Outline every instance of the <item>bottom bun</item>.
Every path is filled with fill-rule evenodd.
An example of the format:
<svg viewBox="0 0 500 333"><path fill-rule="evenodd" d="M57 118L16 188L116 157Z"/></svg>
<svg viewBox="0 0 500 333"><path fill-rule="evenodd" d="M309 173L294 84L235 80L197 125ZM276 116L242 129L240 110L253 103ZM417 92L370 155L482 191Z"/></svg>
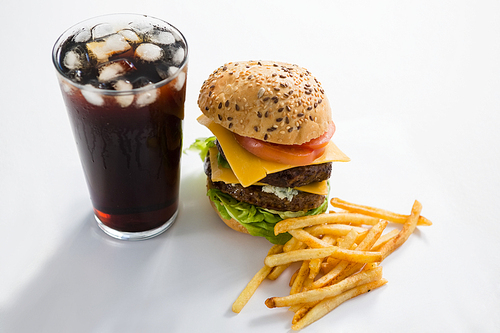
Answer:
<svg viewBox="0 0 500 333"><path fill-rule="evenodd" d="M232 218L228 220L228 219L223 218L214 203L209 197L208 199L212 207L222 221L233 230L244 233L249 234L248 230L243 226L236 220ZM212 188L211 183L211 182L207 177L207 190L211 188Z"/></svg>

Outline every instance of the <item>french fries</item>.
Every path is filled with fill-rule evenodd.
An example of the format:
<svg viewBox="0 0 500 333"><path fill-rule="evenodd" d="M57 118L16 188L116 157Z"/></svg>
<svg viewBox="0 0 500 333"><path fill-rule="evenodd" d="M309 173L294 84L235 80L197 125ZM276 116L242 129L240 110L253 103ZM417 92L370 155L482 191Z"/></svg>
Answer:
<svg viewBox="0 0 500 333"><path fill-rule="evenodd" d="M270 297L264 301L268 308L287 307L295 313L292 320L292 330L299 330L318 320L347 300L385 285L388 281L382 277L382 268L380 264L388 256L404 244L418 225L432 225L432 222L420 215L422 208L421 202L415 201L409 215L398 214L372 207L354 204L336 198L332 200L332 206L345 210L345 212L332 212L319 215L286 219L275 224L275 234L287 232L293 237L283 246L273 246L264 260L264 265L248 284L233 305L233 311L239 313L258 287L266 277L273 281L294 262L301 262L300 268L295 271L290 280L290 292L288 296ZM402 227L386 231L389 222L402 223Z"/></svg>
<svg viewBox="0 0 500 333"><path fill-rule="evenodd" d="M408 215L397 214L389 211L377 208L361 205L350 203L346 201L342 200L338 198L333 198L329 201L333 207L339 208L353 213L357 213L372 217L386 220L394 223L398 223L403 224L407 222ZM432 222L423 216L419 216L418 221L418 225L423 225L428 226L432 225Z"/></svg>

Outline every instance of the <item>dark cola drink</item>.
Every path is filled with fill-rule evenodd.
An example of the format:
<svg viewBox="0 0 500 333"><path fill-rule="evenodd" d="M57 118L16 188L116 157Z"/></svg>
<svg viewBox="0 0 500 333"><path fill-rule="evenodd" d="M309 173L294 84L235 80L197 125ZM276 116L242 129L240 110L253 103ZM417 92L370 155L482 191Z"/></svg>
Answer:
<svg viewBox="0 0 500 333"><path fill-rule="evenodd" d="M154 236L167 229L174 221L178 211L179 199L180 164L187 66L187 46L184 38L175 28L157 19L136 15L112 15L91 20L74 27L60 37L54 48L53 56L64 100L66 105L97 220L101 228L113 237L124 239L142 239Z"/></svg>

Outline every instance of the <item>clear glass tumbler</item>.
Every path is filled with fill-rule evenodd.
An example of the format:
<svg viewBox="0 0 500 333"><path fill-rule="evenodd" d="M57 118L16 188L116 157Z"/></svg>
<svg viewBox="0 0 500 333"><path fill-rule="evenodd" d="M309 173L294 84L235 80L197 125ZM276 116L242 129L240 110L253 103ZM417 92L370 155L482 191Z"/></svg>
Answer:
<svg viewBox="0 0 500 333"><path fill-rule="evenodd" d="M168 229L176 219L179 203L180 164L188 56L188 48L185 38L175 27L159 19L143 15L129 14L114 14L89 19L70 28L59 37L54 46L52 56L90 194L96 220L100 228L112 237L127 240L135 240L151 238Z"/></svg>

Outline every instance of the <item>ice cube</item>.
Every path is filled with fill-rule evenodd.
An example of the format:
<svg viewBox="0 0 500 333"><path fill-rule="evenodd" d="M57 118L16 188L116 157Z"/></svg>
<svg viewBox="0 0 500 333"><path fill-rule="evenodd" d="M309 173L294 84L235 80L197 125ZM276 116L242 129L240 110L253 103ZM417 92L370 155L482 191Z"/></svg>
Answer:
<svg viewBox="0 0 500 333"><path fill-rule="evenodd" d="M146 22L133 22L129 24L129 26L130 28L140 34L143 34L148 32L152 30L153 28L154 27L150 24Z"/></svg>
<svg viewBox="0 0 500 333"><path fill-rule="evenodd" d="M133 31L129 29L124 29L117 32L121 35L128 41L133 43L141 41L138 35Z"/></svg>
<svg viewBox="0 0 500 333"><path fill-rule="evenodd" d="M172 60L174 64L179 65L184 59L184 57L185 53L183 48L180 48L176 50L172 57Z"/></svg>
<svg viewBox="0 0 500 333"><path fill-rule="evenodd" d="M115 97L116 100L118 104L122 107L127 107L131 105L134 99L134 95L132 94L125 94L123 95L119 95ZM119 80L113 83L113 87L118 91L122 91L131 90L133 89L133 85L128 81L124 80Z"/></svg>
<svg viewBox="0 0 500 333"><path fill-rule="evenodd" d="M136 69L133 63L126 59L117 59L119 60L112 61L101 65L98 69L99 73L98 80L101 82L106 82L112 80L125 74L131 71Z"/></svg>
<svg viewBox="0 0 500 333"><path fill-rule="evenodd" d="M180 72L177 77L174 84L174 89L176 89L178 91L182 90L183 86L184 87L186 76L185 72Z"/></svg>
<svg viewBox="0 0 500 333"><path fill-rule="evenodd" d="M71 50L67 52L66 53L64 57L63 62L63 63L65 67L71 70L82 68L82 63L80 54L75 50Z"/></svg>
<svg viewBox="0 0 500 333"><path fill-rule="evenodd" d="M80 31L76 33L75 34L73 38L74 42L78 43L87 42L91 37L91 32L85 28Z"/></svg>
<svg viewBox="0 0 500 333"><path fill-rule="evenodd" d="M145 91L137 95L136 100L135 102L138 107L142 107L146 106L155 102L158 95L159 91L158 89L152 89Z"/></svg>
<svg viewBox="0 0 500 333"><path fill-rule="evenodd" d="M135 52L136 56L145 61L150 62L156 61L160 59L163 55L163 49L158 46L154 44L148 43L144 43L140 45L139 45L136 50Z"/></svg>
<svg viewBox="0 0 500 333"><path fill-rule="evenodd" d="M149 40L153 43L162 45L166 45L171 44L175 42L175 38L171 32L165 31L155 31L149 36Z"/></svg>
<svg viewBox="0 0 500 333"><path fill-rule="evenodd" d="M136 89L144 87L153 83L147 78L145 77L140 77L133 81L133 87Z"/></svg>
<svg viewBox="0 0 500 333"><path fill-rule="evenodd" d="M101 41L93 42L86 44L88 50L97 60L100 63L108 61L109 57L115 54L121 53L128 50L132 47L123 36L119 34L113 34Z"/></svg>
<svg viewBox="0 0 500 333"><path fill-rule="evenodd" d="M92 36L94 40L99 39L112 34L115 33L114 27L110 24L106 23L102 23L95 26L91 28Z"/></svg>
<svg viewBox="0 0 500 333"><path fill-rule="evenodd" d="M178 67L173 66L169 68L168 73L169 76L173 76L179 69Z"/></svg>
<svg viewBox="0 0 500 333"><path fill-rule="evenodd" d="M98 106L102 106L104 103L104 99L97 89L90 84L86 84L82 90L81 88L81 92L85 99L91 104Z"/></svg>
<svg viewBox="0 0 500 333"><path fill-rule="evenodd" d="M83 77L83 72L79 69L72 69L74 70L70 70L67 75L68 75L69 78L71 78L71 80L76 82L79 83L82 81Z"/></svg>
<svg viewBox="0 0 500 333"><path fill-rule="evenodd" d="M170 67L166 64L162 62L161 62L156 65L156 70L161 79L165 79L169 77L170 76L169 73Z"/></svg>

